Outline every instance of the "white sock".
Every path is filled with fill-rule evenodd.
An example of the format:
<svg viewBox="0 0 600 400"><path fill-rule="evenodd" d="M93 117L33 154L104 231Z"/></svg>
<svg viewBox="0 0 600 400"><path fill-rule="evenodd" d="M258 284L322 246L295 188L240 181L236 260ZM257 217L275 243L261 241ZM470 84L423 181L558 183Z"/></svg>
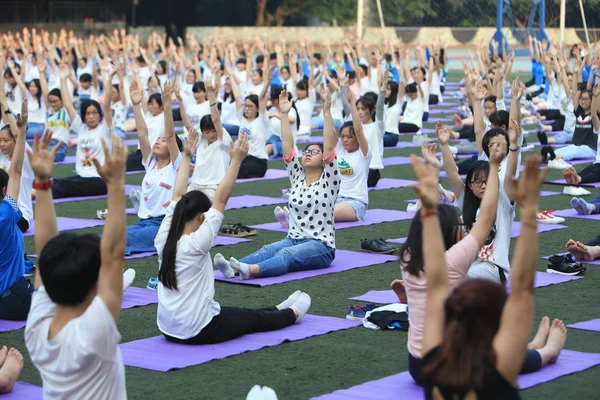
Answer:
<svg viewBox="0 0 600 400"><path fill-rule="evenodd" d="M133 282L135 278L136 274L135 270L130 268L126 270L123 274L123 291L125 291Z"/></svg>
<svg viewBox="0 0 600 400"><path fill-rule="evenodd" d="M292 308L294 308L298 311L298 315L299 314L297 318L296 323L300 323L304 317L307 313L311 305L311 297L306 293L302 292L298 299L297 300L292 306Z"/></svg>
<svg viewBox="0 0 600 400"><path fill-rule="evenodd" d="M219 253L217 253L214 257L213 263L226 278L232 278L235 276L235 272L231 267L229 261L228 261Z"/></svg>
<svg viewBox="0 0 600 400"><path fill-rule="evenodd" d="M232 257L231 256L230 261L231 268L237 272L238 272L239 276L241 280L246 280L250 279L250 273L248 264L240 262L236 259Z"/></svg>
<svg viewBox="0 0 600 400"><path fill-rule="evenodd" d="M295 303L302 293L300 290L296 290L293 294L289 296L286 300L278 305L278 308L283 309L290 308Z"/></svg>
<svg viewBox="0 0 600 400"><path fill-rule="evenodd" d="M135 189L132 189L129 194L129 198L132 203L134 210L135 208L136 213L139 209L141 198L141 192Z"/></svg>

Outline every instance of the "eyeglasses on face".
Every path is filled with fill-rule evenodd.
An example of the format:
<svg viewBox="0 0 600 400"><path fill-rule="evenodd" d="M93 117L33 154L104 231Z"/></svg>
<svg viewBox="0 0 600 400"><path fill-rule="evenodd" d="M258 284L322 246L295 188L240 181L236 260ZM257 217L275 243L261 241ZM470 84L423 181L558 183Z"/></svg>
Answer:
<svg viewBox="0 0 600 400"><path fill-rule="evenodd" d="M471 185L472 184L477 187L480 187L484 185L484 184L487 185L487 180L480 180L479 179L471 181Z"/></svg>
<svg viewBox="0 0 600 400"><path fill-rule="evenodd" d="M303 155L308 156L312 156L317 155L321 153L321 150L319 149L307 149L303 151Z"/></svg>

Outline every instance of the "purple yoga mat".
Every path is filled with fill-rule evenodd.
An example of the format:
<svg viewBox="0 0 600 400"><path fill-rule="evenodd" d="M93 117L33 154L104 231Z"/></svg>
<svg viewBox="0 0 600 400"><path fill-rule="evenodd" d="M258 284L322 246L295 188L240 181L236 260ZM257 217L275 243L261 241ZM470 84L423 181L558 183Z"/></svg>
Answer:
<svg viewBox="0 0 600 400"><path fill-rule="evenodd" d="M16 321L0 320L0 332L5 332L17 330L25 327L26 325L26 321Z"/></svg>
<svg viewBox="0 0 600 400"><path fill-rule="evenodd" d="M126 289L123 295L122 303L121 308L126 309L154 304L158 303L158 295L156 290L151 290L149 289L130 286L130 287Z"/></svg>
<svg viewBox="0 0 600 400"><path fill-rule="evenodd" d="M324 140L323 136L303 136L305 137L300 137L296 139L296 142L299 143L322 143L325 141Z"/></svg>
<svg viewBox="0 0 600 400"><path fill-rule="evenodd" d="M577 261L585 264L596 265L600 265L600 259L598 259L591 261L577 260ZM564 253L560 253L557 255L566 255L571 253L566 252ZM544 259L548 260L550 256L545 256L541 258Z"/></svg>
<svg viewBox="0 0 600 400"><path fill-rule="evenodd" d="M369 302L379 304L386 304L399 303L398 298L392 290L372 290L362 295L349 298L351 300ZM534 287L539 288L571 281L581 279L582 277L565 276L563 275L546 273L537 271L535 276Z"/></svg>
<svg viewBox="0 0 600 400"><path fill-rule="evenodd" d="M415 143L411 141L399 141L396 146L392 147L385 148L384 151L385 149L402 148L417 148L421 147L421 144L419 143Z"/></svg>
<svg viewBox="0 0 600 400"><path fill-rule="evenodd" d="M357 268L366 267L397 260L397 256L384 255L349 251L347 250L336 250L335 259L329 267L321 269L292 272L276 277L262 278L258 278L247 280L241 280L237 277L231 278L225 278L220 271L215 270L215 280L231 283L262 287L297 280L346 271Z"/></svg>
<svg viewBox="0 0 600 400"><path fill-rule="evenodd" d="M540 233L568 228L568 227L564 225L554 224L537 224L537 232ZM520 235L521 227L521 223L519 222L514 222L512 226L511 233L511 238L515 238L519 236Z"/></svg>
<svg viewBox="0 0 600 400"><path fill-rule="evenodd" d="M37 386L24 382L16 382L12 392L7 394L2 394L1 396L2 400L43 400L43 391L42 387Z"/></svg>
<svg viewBox="0 0 600 400"><path fill-rule="evenodd" d="M237 179L236 183L242 183L258 181L264 180L268 180L286 178L288 177L288 174L286 170L274 169L268 169L264 177L260 178Z"/></svg>
<svg viewBox="0 0 600 400"><path fill-rule="evenodd" d="M376 187L367 188L369 191L378 190L395 189L408 187L413 184L417 184L419 182L412 180L401 179L387 178L381 178L378 182Z"/></svg>
<svg viewBox="0 0 600 400"><path fill-rule="evenodd" d="M557 210L552 213L556 216L584 219L593 220L600 220L600 214L582 215L577 213L573 208L568 208L570 209L558 210Z"/></svg>
<svg viewBox="0 0 600 400"><path fill-rule="evenodd" d="M74 164L76 161L76 156L66 156L64 160L62 161L55 162L54 164L57 165Z"/></svg>
<svg viewBox="0 0 600 400"><path fill-rule="evenodd" d="M410 157L400 156L393 156L395 157L391 157L383 158L383 164L384 166L388 166L405 165L410 164Z"/></svg>
<svg viewBox="0 0 600 400"><path fill-rule="evenodd" d="M404 238L390 239L385 241L392 243L403 244L405 243L407 238L406 237L402 237Z"/></svg>
<svg viewBox="0 0 600 400"><path fill-rule="evenodd" d="M263 196L247 195L231 197L227 203L226 210L245 208L257 207L271 205L282 204L287 203L287 199L281 197L277 198Z"/></svg>
<svg viewBox="0 0 600 400"><path fill-rule="evenodd" d="M348 389L340 390L314 398L320 400L345 400L350 399L373 400L402 399L420 399L424 398L423 388L416 385L407 371L402 373L354 386ZM518 376L518 387L522 390L571 374L585 370L600 364L600 354L594 353L587 353L568 350L562 350L557 363L545 366L537 372Z"/></svg>
<svg viewBox="0 0 600 400"><path fill-rule="evenodd" d="M600 332L600 318L588 321L580 322L573 324L567 325L568 328L573 328L583 330L587 330L591 331Z"/></svg>
<svg viewBox="0 0 600 400"><path fill-rule="evenodd" d="M99 196L77 197L66 198L54 199L53 201L55 204L60 203L91 200L107 198L109 196L105 195L99 195ZM126 186L125 184L125 194L128 195L132 189L141 190L141 186L137 185L131 185L127 184ZM34 205L35 204L35 200L33 200Z"/></svg>
<svg viewBox="0 0 600 400"><path fill-rule="evenodd" d="M576 185L568 185L563 178L558 180L548 181L544 182L544 184L548 184L564 186L572 186L585 187L589 187L600 188L600 182L589 183Z"/></svg>
<svg viewBox="0 0 600 400"><path fill-rule="evenodd" d="M391 222L412 219L415 213L393 210L373 209L367 211L362 221L350 222L345 222L335 223L335 227L337 230L346 228L367 226L384 222ZM256 225L252 225L251 228L273 231L283 232L287 233L288 229L284 227L278 222L269 223Z"/></svg>
<svg viewBox="0 0 600 400"><path fill-rule="evenodd" d="M85 219L62 217L57 217L57 226L59 232L70 230L89 228L93 227L102 226L105 224L105 220L91 219ZM32 221L29 230L22 235L24 236L33 236L35 233L35 221Z"/></svg>
<svg viewBox="0 0 600 400"><path fill-rule="evenodd" d="M295 341L325 334L336 331L345 330L361 325L359 321L352 321L344 319L324 316L306 315L302 322L280 330L245 335L236 339L215 345L186 345L169 342L162 336L154 337L121 344L120 347L123 359L125 365L163 372L202 364L207 362L269 347L276 346L289 341Z"/></svg>

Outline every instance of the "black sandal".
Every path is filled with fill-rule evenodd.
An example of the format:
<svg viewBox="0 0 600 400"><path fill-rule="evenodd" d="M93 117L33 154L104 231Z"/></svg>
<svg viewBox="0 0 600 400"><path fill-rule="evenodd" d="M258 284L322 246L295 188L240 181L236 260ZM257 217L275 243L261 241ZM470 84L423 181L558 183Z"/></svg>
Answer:
<svg viewBox="0 0 600 400"><path fill-rule="evenodd" d="M250 228L243 225L239 223L237 224L230 224L222 226L219 234L223 236L234 237L244 237L253 236L257 234L256 230Z"/></svg>

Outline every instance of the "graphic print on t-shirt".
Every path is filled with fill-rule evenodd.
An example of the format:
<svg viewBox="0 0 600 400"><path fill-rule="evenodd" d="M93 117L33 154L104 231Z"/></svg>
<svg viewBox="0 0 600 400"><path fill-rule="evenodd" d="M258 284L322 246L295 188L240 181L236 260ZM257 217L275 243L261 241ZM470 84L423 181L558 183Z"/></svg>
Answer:
<svg viewBox="0 0 600 400"><path fill-rule="evenodd" d="M354 171L352 166L343 158L340 159L338 163L338 167L341 175L353 175Z"/></svg>
<svg viewBox="0 0 600 400"><path fill-rule="evenodd" d="M239 131L239 134L246 133L249 137L252 133L253 132L246 127L241 127Z"/></svg>
<svg viewBox="0 0 600 400"><path fill-rule="evenodd" d="M478 255L481 260L482 261L496 262L494 255L494 247L497 229L496 231L496 225L495 222L484 244L480 250Z"/></svg>
<svg viewBox="0 0 600 400"><path fill-rule="evenodd" d="M92 167L93 165L92 159L93 157L89 148L85 147L87 148L83 148L83 156L81 160L83 168L84 167Z"/></svg>

